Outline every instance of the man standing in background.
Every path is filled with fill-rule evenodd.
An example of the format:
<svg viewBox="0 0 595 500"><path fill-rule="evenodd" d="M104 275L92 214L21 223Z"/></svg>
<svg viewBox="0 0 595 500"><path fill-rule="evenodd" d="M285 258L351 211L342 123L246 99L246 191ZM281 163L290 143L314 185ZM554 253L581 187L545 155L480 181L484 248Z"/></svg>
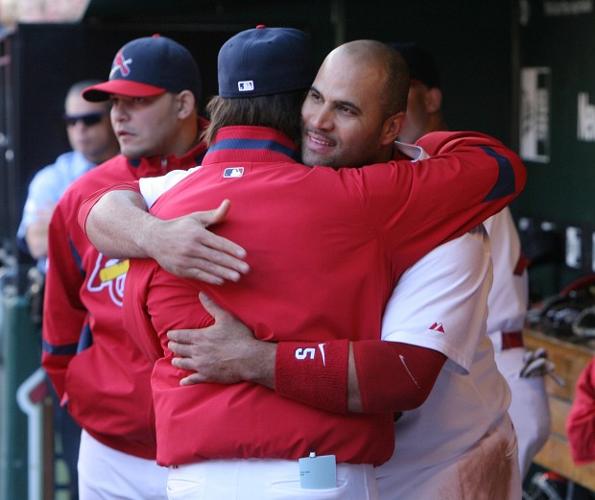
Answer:
<svg viewBox="0 0 595 500"><path fill-rule="evenodd" d="M37 260L37 267L43 276L46 271L49 223L55 206L64 192L72 182L95 166L116 155L119 149L109 118L109 103L92 103L83 99L81 93L84 88L100 82L92 80L84 80L74 83L68 90L64 104L64 120L69 141L72 151L61 154L53 163L44 167L36 173L29 185L27 197L17 235L17 239L20 245L28 250L29 254ZM55 439L55 448L61 448L63 457L69 470L71 499L78 498L77 485L77 465L80 436L80 429L68 412L61 408L54 391L51 391L53 404Z"/></svg>
<svg viewBox="0 0 595 500"><path fill-rule="evenodd" d="M40 262L40 270L44 272L47 253L47 239L49 222L57 201L69 185L80 176L96 165L101 163L116 155L120 151L109 120L109 102L95 103L86 101L81 95L82 90L99 81L85 80L73 84L68 90L64 104L64 120L69 141L72 151L64 153L57 158L54 163L44 167L36 173L29 185L28 193L17 235L20 241L24 241L30 254Z"/></svg>

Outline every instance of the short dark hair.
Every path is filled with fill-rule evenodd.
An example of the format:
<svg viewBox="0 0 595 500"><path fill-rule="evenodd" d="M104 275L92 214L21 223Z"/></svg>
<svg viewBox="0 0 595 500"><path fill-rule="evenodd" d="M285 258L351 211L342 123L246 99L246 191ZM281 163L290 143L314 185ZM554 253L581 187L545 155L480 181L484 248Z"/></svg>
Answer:
<svg viewBox="0 0 595 500"><path fill-rule="evenodd" d="M99 84L101 80L93 79L84 80L78 81L72 84L68 89L65 96L65 100L72 95L76 95L82 98L82 91L86 88L93 85Z"/></svg>
<svg viewBox="0 0 595 500"><path fill-rule="evenodd" d="M410 79L408 66L405 60L396 50L381 42L374 40L363 39L348 42L338 48L344 50L359 64L366 64L383 68L385 76L383 84L382 97L384 109L387 117L406 110Z"/></svg>
<svg viewBox="0 0 595 500"><path fill-rule="evenodd" d="M384 62L387 76L385 84L384 100L388 116L406 110L410 80L410 73L406 62L402 55L395 50L387 47L387 52L378 47L379 52L385 56L380 59Z"/></svg>
<svg viewBox="0 0 595 500"><path fill-rule="evenodd" d="M89 86L98 84L101 80L89 79L76 82L70 86L66 94L64 101L64 109L66 106L66 101L72 96L77 96L83 99L82 95L82 91ZM109 112L111 104L109 100L104 103L105 112Z"/></svg>
<svg viewBox="0 0 595 500"><path fill-rule="evenodd" d="M441 80L440 75L435 58L430 52L415 42L390 42L388 45L398 51L405 60L409 68L410 78L418 81L430 88L441 88Z"/></svg>
<svg viewBox="0 0 595 500"><path fill-rule="evenodd" d="M305 96L306 90L300 90L285 93L248 98L238 98L228 99L217 96L213 97L207 105L207 112L211 121L203 136L207 144L211 144L220 128L235 125L261 126L273 128L285 134L299 145L301 132L301 107Z"/></svg>

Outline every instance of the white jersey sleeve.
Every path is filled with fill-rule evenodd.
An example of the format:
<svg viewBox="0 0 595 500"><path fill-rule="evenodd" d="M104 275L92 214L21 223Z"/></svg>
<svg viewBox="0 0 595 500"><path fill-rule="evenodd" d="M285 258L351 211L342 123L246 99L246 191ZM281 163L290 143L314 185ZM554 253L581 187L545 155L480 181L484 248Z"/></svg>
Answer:
<svg viewBox="0 0 595 500"><path fill-rule="evenodd" d="M489 235L494 273L493 285L488 300L489 307L488 326L488 334L522 330L528 306L528 277L525 269L515 273L521 254L520 240L509 209L505 208L500 212L486 220L484 224Z"/></svg>
<svg viewBox="0 0 595 500"><path fill-rule="evenodd" d="M467 373L471 367L480 339L485 333L487 310L487 300L492 278L492 272L488 238L482 226L480 228L436 248L407 270L400 279L387 305L383 319L382 340L400 342L428 348L441 352L449 358L447 365L460 372Z"/></svg>
<svg viewBox="0 0 595 500"><path fill-rule="evenodd" d="M159 197L193 172L202 167L198 166L187 170L174 170L162 176L156 177L144 177L139 179L139 184L140 192L143 197L148 208L151 208Z"/></svg>

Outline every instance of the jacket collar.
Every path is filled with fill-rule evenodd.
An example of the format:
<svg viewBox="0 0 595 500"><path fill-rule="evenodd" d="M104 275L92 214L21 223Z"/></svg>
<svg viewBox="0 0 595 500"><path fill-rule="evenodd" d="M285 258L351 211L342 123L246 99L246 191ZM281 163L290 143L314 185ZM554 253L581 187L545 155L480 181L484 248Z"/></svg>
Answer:
<svg viewBox="0 0 595 500"><path fill-rule="evenodd" d="M285 135L271 128L254 126L228 126L220 129L217 134L215 140L208 149L203 161L204 165L215 163L241 160L251 162L298 162L300 153L295 144Z"/></svg>
<svg viewBox="0 0 595 500"><path fill-rule="evenodd" d="M128 165L133 168L145 168L151 171L158 169L164 173L176 169L186 169L192 166L201 164L207 149L203 140L198 143L183 155L179 156L172 155L164 156L158 155L151 157L144 157L136 159L127 159ZM205 130L209 122L205 119L199 116L198 121L198 130L200 135L204 129Z"/></svg>

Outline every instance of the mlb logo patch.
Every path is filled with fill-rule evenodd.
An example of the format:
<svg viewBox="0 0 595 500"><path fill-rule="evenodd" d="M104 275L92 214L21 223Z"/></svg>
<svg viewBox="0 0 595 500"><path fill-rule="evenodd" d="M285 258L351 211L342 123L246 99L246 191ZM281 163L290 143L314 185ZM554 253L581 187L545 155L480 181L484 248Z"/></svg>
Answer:
<svg viewBox="0 0 595 500"><path fill-rule="evenodd" d="M242 167L229 167L224 170L223 174L223 178L235 178L242 177L244 174L244 168Z"/></svg>
<svg viewBox="0 0 595 500"><path fill-rule="evenodd" d="M244 92L253 91L254 89L254 83L251 79L247 81L238 81L238 89L240 92Z"/></svg>

